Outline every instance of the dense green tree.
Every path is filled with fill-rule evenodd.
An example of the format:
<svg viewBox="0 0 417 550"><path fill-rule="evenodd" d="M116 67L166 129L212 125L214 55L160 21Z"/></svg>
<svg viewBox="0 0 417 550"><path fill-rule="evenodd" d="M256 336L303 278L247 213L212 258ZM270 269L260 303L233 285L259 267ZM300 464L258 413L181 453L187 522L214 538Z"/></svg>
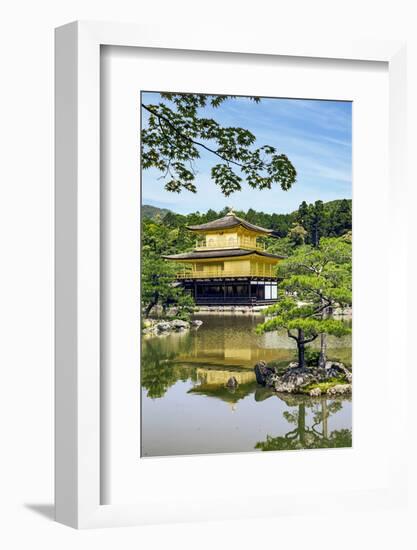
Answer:
<svg viewBox="0 0 417 550"><path fill-rule="evenodd" d="M285 154L277 152L275 148L269 145L255 146L256 136L248 130L240 127L224 127L215 120L202 115L201 110L207 107L218 109L224 102L235 98L230 96L196 94L160 93L161 101L155 105L142 102L142 109L147 115L141 135L142 141L142 168L147 169L153 167L162 172L162 176L166 181L165 189L172 192L180 192L184 189L196 193L195 181L196 171L194 163L200 156L200 151L204 150L212 154L216 161L211 170L211 177L226 197L241 189L243 180L254 189L271 189L273 184L277 184L284 190L289 190L296 180L296 170ZM252 97L253 102L259 102L260 98Z"/></svg>
<svg viewBox="0 0 417 550"><path fill-rule="evenodd" d="M352 229L352 206L350 201L344 199L336 203L335 207L327 206L328 211L329 209L328 234L330 236L340 236L344 234Z"/></svg>
<svg viewBox="0 0 417 550"><path fill-rule="evenodd" d="M141 293L142 297L142 306L145 317L148 317L156 306L161 306L165 312L168 307L175 307L177 311L177 316L187 318L193 310L194 302L191 296L183 291L182 287L176 285L176 276L177 266L163 259L161 255L173 253L181 247L178 240L181 229L172 229L165 225L156 221L145 219L142 224L142 261L141 265L142 277Z"/></svg>
<svg viewBox="0 0 417 550"><path fill-rule="evenodd" d="M206 223L212 221L216 220L218 217L218 216L217 212L212 209L209 209L206 213L204 217Z"/></svg>
<svg viewBox="0 0 417 550"><path fill-rule="evenodd" d="M315 340L322 333L330 334L339 337L349 333L350 329L340 320L322 318L321 314L324 309L316 305L299 305L298 298L302 300L314 298L313 290L318 292L319 288L313 289L312 278L308 282L299 277L297 283L294 278L282 282L286 285L286 290L280 293L279 300L276 304L267 308L264 312L268 319L257 327L257 332L261 333L285 329L289 338L293 339L297 346L298 366L302 369L306 369L305 352L306 346Z"/></svg>
<svg viewBox="0 0 417 550"><path fill-rule="evenodd" d="M312 235L311 221L308 214L316 207L303 202L297 211L287 214L269 214L251 209L247 211L235 210L237 215L257 225L273 230L275 236L282 238L287 237L290 230L294 225L299 225L307 229L301 222L302 218L309 227L305 239L306 244L312 244ZM320 232L320 237L338 237L349 233L352 227L351 214L351 200L344 199L323 203L325 218L321 223ZM160 221L171 227L177 227L205 223L214 219L222 217L230 211L230 206L226 206L217 212L211 209L205 213L195 212L187 215L177 214L173 212L148 206L143 206L143 215L154 220L159 216Z"/></svg>
<svg viewBox="0 0 417 550"><path fill-rule="evenodd" d="M304 246L307 233L307 232L303 226L299 224L295 223L294 223L290 229L288 233L288 237L293 246L294 247L302 245Z"/></svg>
<svg viewBox="0 0 417 550"><path fill-rule="evenodd" d="M326 239L319 248L307 246L300 247L291 257L279 263L277 274L282 280L279 286L279 301L265 310L267 320L256 328L259 333L283 329L287 330L287 335L296 342L299 368L306 368L305 353L306 345L314 341L322 334L331 334L337 336L341 336L350 332L350 328L341 320L326 317L329 308L344 307L351 304L350 245L344 241L333 239Z"/></svg>
<svg viewBox="0 0 417 550"><path fill-rule="evenodd" d="M147 253L143 258L142 263L142 305L145 317L149 317L153 309L157 306L161 306L165 313L169 307L176 309L176 317L186 319L188 319L194 308L194 301L191 296L185 292L176 282L176 273L175 266L167 262L163 259Z"/></svg>
<svg viewBox="0 0 417 550"><path fill-rule="evenodd" d="M298 210L295 214L296 222L297 222L301 225L306 224L309 214L309 206L306 201L303 201L299 206Z"/></svg>
<svg viewBox="0 0 417 550"><path fill-rule="evenodd" d="M270 217L270 221L266 220L268 224L268 228L273 229L274 233L277 237L286 237L292 225L295 220L293 214L272 214Z"/></svg>
<svg viewBox="0 0 417 550"><path fill-rule="evenodd" d="M177 227L181 227L185 222L185 217L179 214L174 213L170 211L164 215L163 220L164 225L174 228Z"/></svg>
<svg viewBox="0 0 417 550"><path fill-rule="evenodd" d="M322 236L326 235L328 227L328 221L329 217L322 201L318 200L313 204L308 205L304 200L301 204L296 215L297 221L307 232L306 242L314 246L318 246Z"/></svg>
<svg viewBox="0 0 417 550"><path fill-rule="evenodd" d="M331 237L338 237L352 229L352 211L351 200L344 199L324 203L321 201L317 201L313 204L307 204L304 200L300 205L295 215L296 221L306 229L308 234L306 239L306 243L318 246L320 238L328 236Z"/></svg>
<svg viewBox="0 0 417 550"><path fill-rule="evenodd" d="M323 235L326 228L327 216L326 212L324 208L323 201L319 200L314 202L314 206L311 213L311 243L316 247L319 245L320 239Z"/></svg>
<svg viewBox="0 0 417 550"><path fill-rule="evenodd" d="M246 221L250 222L251 223L256 223L258 220L258 214L254 209L250 208L249 208L246 214L246 218L245 216Z"/></svg>
<svg viewBox="0 0 417 550"><path fill-rule="evenodd" d="M279 266L280 275L284 277L303 276L304 285L310 284L308 277L315 279L314 283L320 285L320 292L314 300L321 311L320 315L323 320L334 308L351 306L351 292L352 256L351 244L344 239L330 238L323 238L319 247L301 247L295 250L291 256ZM319 365L324 366L326 359L327 336L325 332L321 334Z"/></svg>
<svg viewBox="0 0 417 550"><path fill-rule="evenodd" d="M294 249L294 244L292 240L288 237L281 238L277 239L271 238L270 237L266 239L267 252L281 256L285 257L289 256L293 253Z"/></svg>

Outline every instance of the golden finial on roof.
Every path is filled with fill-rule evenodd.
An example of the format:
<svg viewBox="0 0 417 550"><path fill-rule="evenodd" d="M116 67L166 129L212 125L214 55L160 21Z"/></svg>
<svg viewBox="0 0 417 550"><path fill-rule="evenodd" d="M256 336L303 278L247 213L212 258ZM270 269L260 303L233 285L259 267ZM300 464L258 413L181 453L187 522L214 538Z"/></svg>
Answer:
<svg viewBox="0 0 417 550"><path fill-rule="evenodd" d="M235 213L233 207L230 207L230 209L228 213L227 212L227 216L235 216Z"/></svg>

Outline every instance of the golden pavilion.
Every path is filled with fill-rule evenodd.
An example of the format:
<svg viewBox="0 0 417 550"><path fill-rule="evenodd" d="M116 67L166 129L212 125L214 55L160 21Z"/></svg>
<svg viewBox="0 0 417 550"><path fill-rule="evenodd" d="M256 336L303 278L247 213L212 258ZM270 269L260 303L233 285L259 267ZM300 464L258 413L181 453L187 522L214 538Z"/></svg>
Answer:
<svg viewBox="0 0 417 550"><path fill-rule="evenodd" d="M231 210L227 215L221 218L201 225L187 226L187 229L198 235L195 249L191 252L166 256L164 258L184 265L184 269L176 275L185 290L191 293L198 305L260 305L269 304L277 300L277 288L276 265L283 257L266 252L263 244L258 242L258 238L264 236L274 236L273 231L254 225L239 217Z"/></svg>

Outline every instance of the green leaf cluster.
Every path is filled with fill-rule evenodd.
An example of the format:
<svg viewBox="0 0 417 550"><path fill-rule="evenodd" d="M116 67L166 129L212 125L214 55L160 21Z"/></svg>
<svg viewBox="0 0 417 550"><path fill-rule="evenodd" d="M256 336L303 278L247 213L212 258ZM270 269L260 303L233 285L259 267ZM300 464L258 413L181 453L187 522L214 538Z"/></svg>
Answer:
<svg viewBox="0 0 417 550"><path fill-rule="evenodd" d="M141 293L142 309L147 317L156 306L160 306L165 310L170 307L174 307L177 311L177 318L188 319L195 306L193 298L184 291L182 287L176 284L176 276L179 266L163 259L162 255L176 252L180 239L180 229L173 229L149 219L145 218L142 224L142 241L141 270L142 276Z"/></svg>
<svg viewBox="0 0 417 550"><path fill-rule="evenodd" d="M314 246L318 246L321 238L325 236L332 237L340 236L352 229L352 205L350 200L345 199L324 204L320 199L313 204L308 204L304 200L300 205L298 210L295 215L297 224L305 229L306 233L304 239L306 244L310 244Z"/></svg>
<svg viewBox="0 0 417 550"><path fill-rule="evenodd" d="M243 179L253 188L270 190L273 184L277 184L284 190L290 189L295 182L297 174L293 165L285 154L279 153L270 145L255 147L256 136L247 129L239 127L226 127L219 124L216 120L202 116L201 110L207 107L218 108L227 100L233 100L235 96L224 96L199 94L161 93L161 101L156 104L142 104L142 110L146 115L141 135L143 169L155 168L161 172L166 181L165 188L171 192L180 192L184 189L196 193L195 179L196 175L195 161L200 158L200 152L204 149L220 160L211 168L211 177L226 197L241 189ZM257 103L261 100L252 96L253 101Z"/></svg>
<svg viewBox="0 0 417 550"><path fill-rule="evenodd" d="M250 208L246 211L235 209L237 215L251 223L274 231L274 235L280 239L270 237L262 239L269 252L290 256L296 248L305 244L311 245L311 228L305 228L299 220L298 210L287 214L279 213L268 213ZM322 203L327 222L322 227L320 234L320 241L327 237L342 237L347 243L351 244L351 200L344 199ZM204 213L194 212L187 215L178 214L164 209L159 209L145 204L142 208L142 215L156 220L159 216L160 220L171 227L182 227L188 225L196 225L209 222L224 216L231 209L226 206L218 211L211 209ZM342 214L346 209L350 215Z"/></svg>
<svg viewBox="0 0 417 550"><path fill-rule="evenodd" d="M335 319L328 315L329 309L340 308L345 308L351 305L352 298L351 279L352 266L351 259L351 244L345 240L336 238L326 238L321 240L320 245L316 247L305 245L300 247L288 258L278 264L277 274L281 281L279 285L279 301L264 311L268 319L257 327L257 333L286 329L289 337L293 338L303 345L312 341L320 334L328 334L339 337L349 333L351 329L341 320Z"/></svg>

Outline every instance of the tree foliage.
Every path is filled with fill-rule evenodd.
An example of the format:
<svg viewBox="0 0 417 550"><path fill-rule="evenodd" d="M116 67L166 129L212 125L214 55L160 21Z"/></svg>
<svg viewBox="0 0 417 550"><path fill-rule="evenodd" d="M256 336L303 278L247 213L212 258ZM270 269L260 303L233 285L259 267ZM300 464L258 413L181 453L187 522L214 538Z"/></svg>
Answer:
<svg viewBox="0 0 417 550"><path fill-rule="evenodd" d="M332 414L339 412L342 408L342 403L337 400L333 400L329 401L322 397L319 402L311 403L311 401L302 396L293 396L294 403L290 404L297 407L294 411L289 410L284 412L283 415L289 424L295 425L295 428L283 435L274 437L267 435L266 440L257 443L254 448L264 451L289 450L321 448L339 448L343 447L347 448L352 446L352 432L348 429L342 429L328 432L328 420ZM312 425L308 426L308 419L310 415L306 414L309 408L312 414Z"/></svg>
<svg viewBox="0 0 417 550"><path fill-rule="evenodd" d="M296 341L298 353L298 363L301 368L305 368L305 346L313 341L321 334L329 334L339 337L351 331L343 321L325 316L329 310L337 307L344 308L351 304L351 245L342 239L328 238L322 240L319 247L301 246L288 258L278 265L278 276L282 278L279 287L279 301L265 310L267 320L256 328L259 333L285 329L289 338Z"/></svg>
<svg viewBox="0 0 417 550"><path fill-rule="evenodd" d="M312 244L311 236L312 232L307 218L304 218L304 226L300 221L299 209L303 210L303 203L309 208L314 206L303 202L296 211L287 214L277 213L267 213L250 208L246 211L235 209L237 215L254 224L268 229L272 229L279 240L271 238L266 241L272 253L274 246L286 246L290 249L301 244ZM321 223L320 238L330 237L349 236L352 228L351 217L351 200L344 199L323 203L323 209L326 222ZM230 208L226 206L218 211L211 209L204 213L196 212L184 215L153 207L149 207L145 205L142 212L143 216L157 220L159 215L159 221L173 228L189 225L206 223L226 215Z"/></svg>
<svg viewBox="0 0 417 550"><path fill-rule="evenodd" d="M350 302L351 268L351 233L348 229L340 238L327 237L325 232L321 237L318 247L303 243L303 237L308 238L301 225L297 230L298 236L286 236L297 227L295 220L297 214L268 214L250 209L246 212L237 210L237 215L257 225L272 229L276 235L281 234L281 238L266 237L262 238L269 252L288 257L279 266L278 277L282 279L281 294L286 298L293 296L316 305L322 300L321 306L334 307L347 306ZM196 212L186 215L167 212L152 211L152 217L143 217L142 258L142 303L145 313L149 314L157 304L165 309L171 305L178 306L181 314L188 315L192 307L191 299L175 281L175 274L181 267L165 260L161 256L189 251L195 247L195 235L187 230L186 226L207 223L225 215L230 210L226 207L220 211L210 210L204 213ZM324 211L338 211L342 201L334 201L330 206L324 204ZM313 320L319 321L317 312Z"/></svg>
<svg viewBox="0 0 417 550"><path fill-rule="evenodd" d="M161 339L144 339L142 346L141 381L141 387L147 390L147 396L153 399L163 397L169 388L175 384L178 380L187 381L190 377L193 382L197 380L196 369L179 365L174 362L178 353L189 353L192 341L188 334L184 337L177 341L175 351L171 350L168 343L165 344Z"/></svg>
<svg viewBox="0 0 417 550"><path fill-rule="evenodd" d="M294 247L297 246L305 244L305 240L306 238L307 232L303 226L299 224L295 223L294 223L290 229L288 233L288 236L289 240Z"/></svg>
<svg viewBox="0 0 417 550"><path fill-rule="evenodd" d="M178 244L180 229L172 229L162 224L145 218L142 225L142 261L141 265L142 275L142 286L141 290L142 300L142 308L147 318L156 306L161 306L164 311L169 307L176 307L178 318L188 318L194 308L194 300L176 282L176 273L178 266L163 259L161 255L175 252Z"/></svg>
<svg viewBox="0 0 417 550"><path fill-rule="evenodd" d="M306 235L305 242L314 246L318 246L322 237L337 237L342 235L352 229L352 214L351 201L346 199L336 201L325 203L318 199L314 204L307 204L304 200L300 205L297 212L295 214L296 222L306 230Z"/></svg>
<svg viewBox="0 0 417 550"><path fill-rule="evenodd" d="M212 179L226 197L241 189L243 180L252 188L260 189L271 189L272 185L277 184L284 190L289 190L296 180L296 170L285 154L277 152L275 148L269 145L255 146L256 136L247 129L236 127L224 127L212 118L204 117L201 111L208 107L217 110L225 101L233 100L235 96L225 96L198 94L160 93L162 101L156 104L142 104L143 111L147 113L146 124L141 133L142 143L142 169L148 169L152 167L160 171L166 182L165 187L168 191L180 193L183 189L196 193L195 181L196 173L195 163L200 157L200 152L204 150L212 154L216 161L211 170ZM257 104L261 98L251 97Z"/></svg>
<svg viewBox="0 0 417 550"><path fill-rule="evenodd" d="M343 402L337 398L329 400L323 397L313 403L309 397L298 395L288 395L283 398L286 405L295 408L283 411L283 416L288 423L296 427L283 435L274 437L267 435L266 440L257 442L255 448L264 451L277 451L303 449L317 449L347 447L352 447L352 431L348 429L329 431L329 418L343 409Z"/></svg>

